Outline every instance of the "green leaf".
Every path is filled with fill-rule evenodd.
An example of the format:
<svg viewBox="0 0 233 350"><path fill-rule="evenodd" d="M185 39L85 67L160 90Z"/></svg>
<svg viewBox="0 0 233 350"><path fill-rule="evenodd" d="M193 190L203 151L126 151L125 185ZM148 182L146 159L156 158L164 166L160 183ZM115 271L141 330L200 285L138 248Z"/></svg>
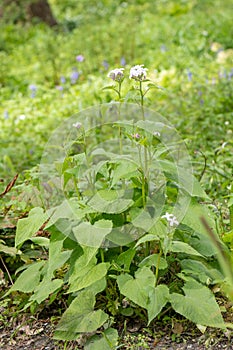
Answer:
<svg viewBox="0 0 233 350"><path fill-rule="evenodd" d="M143 243L148 242L154 241L158 241L159 239L159 237L153 234L147 234L141 238L137 241L136 247Z"/></svg>
<svg viewBox="0 0 233 350"><path fill-rule="evenodd" d="M198 197L206 199L210 199L209 198L203 189L198 181L192 174L192 173L185 169L181 167L180 167L175 163L165 160L159 160L158 162L159 166L163 169L167 177L176 183L178 187L184 189L187 193L193 197Z"/></svg>
<svg viewBox="0 0 233 350"><path fill-rule="evenodd" d="M35 234L46 221L48 219L48 215L44 212L42 208L38 207L36 207L31 210L28 217L27 218L19 219L17 225L15 241L15 246L17 247Z"/></svg>
<svg viewBox="0 0 233 350"><path fill-rule="evenodd" d="M209 209L204 205L199 204L195 199L192 199L189 206L186 211L182 223L186 225L194 230L198 232L203 233L206 235L205 230L201 221L201 217L205 217L206 220L209 226L213 231L214 232L216 232L216 226L215 221L213 217L213 215Z"/></svg>
<svg viewBox="0 0 233 350"><path fill-rule="evenodd" d="M129 270L131 263L136 253L136 249L135 248L132 248L128 249L124 252L119 255L117 259L116 263L121 266L123 265L125 270Z"/></svg>
<svg viewBox="0 0 233 350"><path fill-rule="evenodd" d="M88 222L83 222L77 226L73 228L73 232L75 237L80 244L83 245L91 247L98 248L100 247L106 235L107 235L111 232L112 228L112 221L108 220L99 220L92 225Z"/></svg>
<svg viewBox="0 0 233 350"><path fill-rule="evenodd" d="M159 270L160 269L162 270L167 268L168 266L167 261L162 257L159 258L159 254L153 254L145 258L140 262L139 267L145 267L143 266L150 267L152 266L157 267L158 263L158 258L159 260Z"/></svg>
<svg viewBox="0 0 233 350"><path fill-rule="evenodd" d="M202 285L195 281L188 281L183 288L185 295L174 293L170 295L170 301L172 306L176 312L182 315L193 322L205 326L216 327L221 328L225 328L223 319L218 305L212 292L206 287Z"/></svg>
<svg viewBox="0 0 233 350"><path fill-rule="evenodd" d="M111 186L115 186L119 180L125 179L129 179L131 177L136 175L136 172L139 166L138 165L138 164L131 162L133 161L125 160L121 160L121 161L117 163L115 168L113 172L113 174Z"/></svg>
<svg viewBox="0 0 233 350"><path fill-rule="evenodd" d="M180 262L182 270L182 274L185 274L186 276L190 276L194 277L204 284L215 284L221 282L223 282L224 278L224 277L220 271L214 268L210 265L209 265L205 262L189 259L184 259Z"/></svg>
<svg viewBox="0 0 233 350"><path fill-rule="evenodd" d="M178 253L184 253L190 255L198 256L202 256L203 257L202 255L188 244L184 242L178 241L172 241L170 249L170 251Z"/></svg>
<svg viewBox="0 0 233 350"><path fill-rule="evenodd" d="M212 245L210 244L210 240L208 236L206 234L204 235L203 233L195 232L195 233L189 236L189 242L191 246L201 254L206 257L208 257L212 256L216 254L216 248Z"/></svg>
<svg viewBox="0 0 233 350"><path fill-rule="evenodd" d="M111 233L106 236L106 240L107 239L114 244L120 246L124 246L135 241L135 237L138 233L138 230L132 230L132 225L125 225L122 227L116 227L112 229Z"/></svg>
<svg viewBox="0 0 233 350"><path fill-rule="evenodd" d="M117 282L121 293L128 298L138 305L142 307L147 308L148 303L149 299L149 291L151 286L152 288L155 284L155 277L152 271L148 267L144 267L137 270L135 274L135 278L128 274L123 274L117 277Z"/></svg>
<svg viewBox="0 0 233 350"><path fill-rule="evenodd" d="M41 274L41 270L45 263L44 261L39 261L41 262L34 263L30 265L29 266L25 271L23 271L14 284L10 289L7 294L8 294L13 291L20 291L26 293L28 293L33 292L39 283Z"/></svg>
<svg viewBox="0 0 233 350"><path fill-rule="evenodd" d="M86 287L85 290L87 290L91 291L95 293L95 295L105 290L107 285L106 278L106 277L101 278L103 279L98 280L90 285L91 286Z"/></svg>
<svg viewBox="0 0 233 350"><path fill-rule="evenodd" d="M103 90L112 90L116 91L116 87L113 85L108 85L110 86L106 86L101 89Z"/></svg>
<svg viewBox="0 0 233 350"><path fill-rule="evenodd" d="M30 239L33 243L38 245L44 247L48 248L49 246L49 242L50 242L49 238L43 237L31 237Z"/></svg>
<svg viewBox="0 0 233 350"><path fill-rule="evenodd" d="M35 288L34 293L30 298L29 301L35 301L39 304L43 301L49 297L49 295L53 293L57 290L63 285L63 281L60 279L55 279L51 281L50 279L44 278L40 284Z"/></svg>
<svg viewBox="0 0 233 350"><path fill-rule="evenodd" d="M156 224L157 218L152 218L148 212L144 209L132 208L134 209L130 210L130 214L132 218L132 220L131 221L134 226L138 228L142 228L145 232L147 232Z"/></svg>
<svg viewBox="0 0 233 350"><path fill-rule="evenodd" d="M72 276L72 282L69 289L69 293L81 290L91 285L97 281L102 279L107 273L110 263L100 263L97 265L92 267L87 271L85 275L78 276L76 279L75 276Z"/></svg>
<svg viewBox="0 0 233 350"><path fill-rule="evenodd" d="M83 247L83 253L80 257L80 253L78 249L77 253L79 254L75 254L71 256L71 268L69 272L70 273L69 277L69 281L70 285L76 278L86 274L92 267L96 265L97 260L95 256L96 256L98 250L97 248L87 247Z"/></svg>
<svg viewBox="0 0 233 350"><path fill-rule="evenodd" d="M84 347L84 350L115 350L117 346L118 340L118 334L117 330L112 328L108 328L108 329L104 331L101 335L102 336L95 335L89 339Z"/></svg>
<svg viewBox="0 0 233 350"><path fill-rule="evenodd" d="M51 236L50 240L49 249L49 257L47 273L47 278L51 279L53 276L54 271L63 266L66 261L68 260L72 253L72 251L62 251L63 245L63 243L66 237L58 231L55 229Z"/></svg>
<svg viewBox="0 0 233 350"><path fill-rule="evenodd" d="M93 209L98 212L112 214L116 214L121 213L128 209L128 208L134 204L134 201L131 199L126 199L119 197L121 196L121 192L120 191L108 190L101 190L96 193L88 203L89 206Z"/></svg>
<svg viewBox="0 0 233 350"><path fill-rule="evenodd" d="M0 252L2 252L11 256L15 256L21 252L19 251L14 247L11 247L7 246L4 244L0 243ZM1 241L3 242L2 239Z"/></svg>
<svg viewBox="0 0 233 350"><path fill-rule="evenodd" d="M158 285L157 287L153 288L151 288L151 290L149 294L149 300L147 308L148 310L148 324L157 316L165 305L166 305L170 298L169 289L166 285Z"/></svg>
<svg viewBox="0 0 233 350"><path fill-rule="evenodd" d="M64 334L67 340L75 339L78 337L78 333L87 333L96 331L100 327L107 321L108 315L101 310L94 311L95 299L95 294L91 291L85 291L80 292L76 298L72 302L69 307L64 313L59 323L55 332L55 339L64 339Z"/></svg>

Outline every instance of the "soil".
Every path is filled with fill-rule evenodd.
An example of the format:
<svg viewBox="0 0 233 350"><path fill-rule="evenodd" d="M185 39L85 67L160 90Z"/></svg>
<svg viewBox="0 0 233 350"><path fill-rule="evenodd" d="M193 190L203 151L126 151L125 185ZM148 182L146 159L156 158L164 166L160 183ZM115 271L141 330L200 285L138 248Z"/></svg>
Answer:
<svg viewBox="0 0 233 350"><path fill-rule="evenodd" d="M233 331L219 331L215 329L207 329L203 335L193 324L183 320L174 321L171 329L171 323L162 328L162 323L154 324L153 336L149 335L148 329L141 329L137 326L129 326L124 336L122 336L119 349L127 349L142 350L146 349L169 350L183 350L187 349L191 350L220 349L233 350ZM84 337L76 341L66 343L52 339L56 322L51 323L50 319L38 320L29 315L25 315L10 319L7 323L0 321L0 349L5 350L58 350L63 349L70 350L83 349ZM145 343L141 342L143 338Z"/></svg>

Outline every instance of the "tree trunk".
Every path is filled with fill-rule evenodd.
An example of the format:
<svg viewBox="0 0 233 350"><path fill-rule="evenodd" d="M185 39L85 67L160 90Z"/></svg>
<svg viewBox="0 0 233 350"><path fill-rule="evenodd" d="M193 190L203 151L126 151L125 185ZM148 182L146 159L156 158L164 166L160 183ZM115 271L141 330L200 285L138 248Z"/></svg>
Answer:
<svg viewBox="0 0 233 350"><path fill-rule="evenodd" d="M57 22L52 13L51 9L47 0L37 0L29 3L27 7L27 11L30 18L36 17L51 26L57 25Z"/></svg>
<svg viewBox="0 0 233 350"><path fill-rule="evenodd" d="M52 11L48 2L48 0L0 0L1 4L0 5L0 16L7 21L13 21L13 23L20 22L24 22L32 20L32 18L37 18L42 21L51 26L57 25L57 22L53 15Z"/></svg>

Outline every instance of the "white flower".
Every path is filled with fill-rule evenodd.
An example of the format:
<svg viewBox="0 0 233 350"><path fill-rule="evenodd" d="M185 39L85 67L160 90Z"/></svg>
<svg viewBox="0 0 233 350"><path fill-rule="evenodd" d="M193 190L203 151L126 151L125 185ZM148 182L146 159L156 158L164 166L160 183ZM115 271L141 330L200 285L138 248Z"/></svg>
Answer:
<svg viewBox="0 0 233 350"><path fill-rule="evenodd" d="M26 118L26 116L24 115L19 115L18 118L18 120L25 120Z"/></svg>
<svg viewBox="0 0 233 350"><path fill-rule="evenodd" d="M132 79L139 81L141 81L146 80L147 74L147 70L148 70L147 68L143 68L144 65L137 65L135 66L130 69L130 73L129 78Z"/></svg>
<svg viewBox="0 0 233 350"><path fill-rule="evenodd" d="M156 131L152 134L155 136L156 136L160 137L160 135L161 137L160 132Z"/></svg>
<svg viewBox="0 0 233 350"><path fill-rule="evenodd" d="M79 122L75 123L72 125L72 126L78 129L80 129L82 126L83 125Z"/></svg>
<svg viewBox="0 0 233 350"><path fill-rule="evenodd" d="M124 68L117 68L113 70L112 70L108 73L108 77L115 81L120 82L122 82L124 78L124 72L123 74Z"/></svg>
<svg viewBox="0 0 233 350"><path fill-rule="evenodd" d="M137 133L133 134L132 137L136 139L140 139L140 135Z"/></svg>
<svg viewBox="0 0 233 350"><path fill-rule="evenodd" d="M167 211L166 214L161 217L164 218L168 221L168 222L171 227L179 225L179 222L178 222L176 217L172 214L169 214Z"/></svg>

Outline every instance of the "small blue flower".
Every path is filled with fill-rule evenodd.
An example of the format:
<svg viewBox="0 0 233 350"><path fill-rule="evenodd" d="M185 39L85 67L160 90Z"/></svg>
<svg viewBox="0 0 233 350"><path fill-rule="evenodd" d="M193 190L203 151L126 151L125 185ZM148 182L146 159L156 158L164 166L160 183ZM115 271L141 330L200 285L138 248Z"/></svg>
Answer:
<svg viewBox="0 0 233 350"><path fill-rule="evenodd" d="M83 62L85 60L84 56L80 54L81 55L77 55L76 57L76 61L79 62Z"/></svg>
<svg viewBox="0 0 233 350"><path fill-rule="evenodd" d="M32 84L29 85L29 89L31 92L31 98L34 98L36 95L37 88L36 85Z"/></svg>
<svg viewBox="0 0 233 350"><path fill-rule="evenodd" d="M226 79L227 77L227 73L225 69L223 70L225 71L219 71L219 75L218 73L219 79Z"/></svg>
<svg viewBox="0 0 233 350"><path fill-rule="evenodd" d="M74 84L75 84L79 77L79 72L75 70L71 73L70 80L71 78L71 83Z"/></svg>
<svg viewBox="0 0 233 350"><path fill-rule="evenodd" d="M60 81L63 85L66 81L65 77L63 76L61 76Z"/></svg>
<svg viewBox="0 0 233 350"><path fill-rule="evenodd" d="M104 66L105 70L108 70L109 68L109 63L105 60L103 60L102 65Z"/></svg>
<svg viewBox="0 0 233 350"><path fill-rule="evenodd" d="M230 72L228 74L228 78L230 81L233 75L233 67Z"/></svg>
<svg viewBox="0 0 233 350"><path fill-rule="evenodd" d="M4 116L5 121L6 120L9 119L9 113L6 109L3 114Z"/></svg>
<svg viewBox="0 0 233 350"><path fill-rule="evenodd" d="M37 89L36 85L32 84L29 85L29 90L32 91L36 91Z"/></svg>
<svg viewBox="0 0 233 350"><path fill-rule="evenodd" d="M168 50L167 49L166 45L162 44L160 47L160 51L163 53L164 53Z"/></svg>
<svg viewBox="0 0 233 350"><path fill-rule="evenodd" d="M56 89L60 91L63 91L64 90L63 86L56 86Z"/></svg>
<svg viewBox="0 0 233 350"><path fill-rule="evenodd" d="M121 65L124 66L126 65L126 61L124 57L122 57L120 61Z"/></svg>
<svg viewBox="0 0 233 350"><path fill-rule="evenodd" d="M187 73L188 81L192 81L192 78L193 74L192 73L188 68Z"/></svg>

